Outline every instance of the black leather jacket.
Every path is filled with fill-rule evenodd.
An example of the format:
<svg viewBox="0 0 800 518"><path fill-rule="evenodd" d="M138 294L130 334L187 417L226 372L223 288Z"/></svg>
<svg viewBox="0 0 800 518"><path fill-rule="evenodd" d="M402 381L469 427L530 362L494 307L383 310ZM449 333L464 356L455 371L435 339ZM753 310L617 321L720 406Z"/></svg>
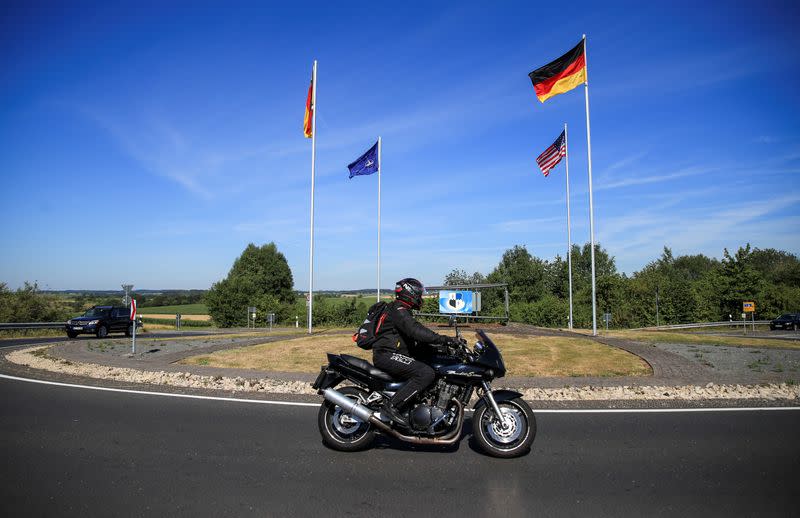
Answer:
<svg viewBox="0 0 800 518"><path fill-rule="evenodd" d="M377 339L373 346L373 354L392 352L398 352L405 355L413 356L412 351L417 345L432 344L443 345L448 343L448 337L433 332L415 320L409 308L399 301L396 300L388 305L387 315L377 334Z"/></svg>

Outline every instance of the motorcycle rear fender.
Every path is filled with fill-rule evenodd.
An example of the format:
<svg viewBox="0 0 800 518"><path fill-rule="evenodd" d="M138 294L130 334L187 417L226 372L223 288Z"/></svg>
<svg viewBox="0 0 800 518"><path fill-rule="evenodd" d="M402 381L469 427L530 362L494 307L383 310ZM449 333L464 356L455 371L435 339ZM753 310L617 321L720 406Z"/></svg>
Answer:
<svg viewBox="0 0 800 518"><path fill-rule="evenodd" d="M344 378L335 370L330 368L330 366L322 366L320 373L311 387L321 393L326 389L334 387L340 383Z"/></svg>
<svg viewBox="0 0 800 518"><path fill-rule="evenodd" d="M347 379L358 385L365 386L372 390L383 390L384 386L384 382L373 378L366 373L354 367L343 360L337 355L328 353L329 362L328 366L323 366L319 375L312 387L320 393L326 388L332 388L345 379Z"/></svg>
<svg viewBox="0 0 800 518"><path fill-rule="evenodd" d="M509 390L495 390L491 393L497 403L498 403L522 397L522 394L518 392ZM486 405L485 397L480 397L473 406L473 409L477 411L480 407Z"/></svg>

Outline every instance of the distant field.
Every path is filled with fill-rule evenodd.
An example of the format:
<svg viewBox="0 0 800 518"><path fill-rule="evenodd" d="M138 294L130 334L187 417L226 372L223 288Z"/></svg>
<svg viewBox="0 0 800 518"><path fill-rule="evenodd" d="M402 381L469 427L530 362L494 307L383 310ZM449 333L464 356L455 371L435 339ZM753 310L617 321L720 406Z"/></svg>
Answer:
<svg viewBox="0 0 800 518"><path fill-rule="evenodd" d="M175 321L175 313L160 313L138 312L143 318L148 319L166 320ZM181 313L181 321L211 321L210 315L197 315L187 314Z"/></svg>
<svg viewBox="0 0 800 518"><path fill-rule="evenodd" d="M139 307L138 312L145 315L166 314L170 314L173 316L177 313L184 315L208 315L208 309L206 305L201 303L197 304L189 304L168 306L148 307Z"/></svg>
<svg viewBox="0 0 800 518"><path fill-rule="evenodd" d="M760 338L750 337L744 334L740 337L732 336L722 336L682 330L678 331L613 330L608 332L603 331L599 334L608 336L649 343L665 343L694 344L720 346L760 347L767 348L773 347L791 349L800 349L800 344L794 341L769 338Z"/></svg>

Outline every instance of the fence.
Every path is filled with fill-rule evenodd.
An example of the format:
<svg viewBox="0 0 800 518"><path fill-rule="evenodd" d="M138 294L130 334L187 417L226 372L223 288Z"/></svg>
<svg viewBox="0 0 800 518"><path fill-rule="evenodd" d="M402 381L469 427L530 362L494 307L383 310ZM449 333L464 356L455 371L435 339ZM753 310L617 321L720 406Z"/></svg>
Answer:
<svg viewBox="0 0 800 518"><path fill-rule="evenodd" d="M51 322L47 323L0 323L0 330L12 330L35 329L62 329L66 326L64 322Z"/></svg>
<svg viewBox="0 0 800 518"><path fill-rule="evenodd" d="M751 326L754 325L766 325L770 324L770 320L745 321L739 320L732 321L699 323L682 324L655 326L639 328L633 330L665 330L688 329L711 327L739 327L743 325Z"/></svg>

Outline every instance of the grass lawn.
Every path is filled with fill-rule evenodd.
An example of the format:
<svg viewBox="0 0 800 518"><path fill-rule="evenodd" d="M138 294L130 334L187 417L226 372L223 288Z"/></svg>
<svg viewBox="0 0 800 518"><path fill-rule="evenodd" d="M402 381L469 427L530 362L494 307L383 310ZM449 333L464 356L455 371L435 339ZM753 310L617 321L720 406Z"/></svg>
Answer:
<svg viewBox="0 0 800 518"><path fill-rule="evenodd" d="M501 334L489 334L503 354L509 376L643 376L652 374L650 367L638 357L622 350L600 344L586 338L544 337L531 338ZM184 364L288 372L301 372L316 373L322 364L327 363L325 352L340 354L345 353L372 361L372 351L364 351L353 345L350 334L323 334L319 335L228 350L188 358L180 362Z"/></svg>
<svg viewBox="0 0 800 518"><path fill-rule="evenodd" d="M751 338L742 334L742 337L720 336L695 332L661 331L653 331L613 330L608 332L602 331L602 335L649 343L668 343L722 346L756 347L763 348L777 347L782 348L800 349L800 341L763 338Z"/></svg>
<svg viewBox="0 0 800 518"><path fill-rule="evenodd" d="M182 315L208 315L208 309L206 305L201 303L191 304L153 307L138 307L137 312L146 315L163 314L169 314L174 318L175 314L179 313Z"/></svg>

